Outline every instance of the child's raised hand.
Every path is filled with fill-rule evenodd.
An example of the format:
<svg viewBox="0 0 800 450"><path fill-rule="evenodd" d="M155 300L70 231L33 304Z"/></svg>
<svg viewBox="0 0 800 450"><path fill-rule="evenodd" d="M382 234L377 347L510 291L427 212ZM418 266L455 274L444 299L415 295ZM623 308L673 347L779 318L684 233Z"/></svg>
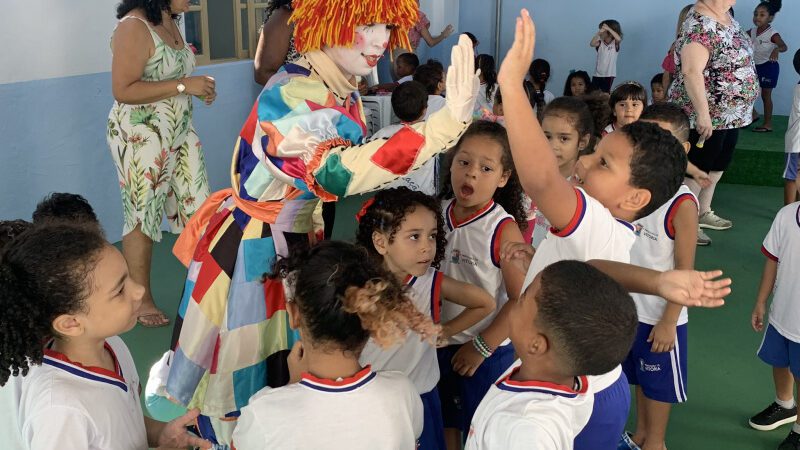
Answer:
<svg viewBox="0 0 800 450"><path fill-rule="evenodd" d="M764 318L765 314L766 306L764 302L757 302L755 306L751 315L751 325L754 331L758 332L762 332L764 328Z"/></svg>
<svg viewBox="0 0 800 450"><path fill-rule="evenodd" d="M498 76L498 81L500 85L515 86L522 84L530 66L533 57L535 45L535 27L527 9L522 9L520 16L516 21L515 36L514 41L503 61Z"/></svg>
<svg viewBox="0 0 800 450"><path fill-rule="evenodd" d="M685 306L716 307L724 305L724 299L731 291L730 286L732 282L730 278L718 279L723 273L719 270L705 272L688 270L672 270L660 273L658 282L657 291L660 296L670 302Z"/></svg>
<svg viewBox="0 0 800 450"><path fill-rule="evenodd" d="M185 414L165 424L158 437L157 444L159 448L177 448L198 447L202 449L212 449L212 444L208 441L192 435L187 432L186 426L194 424L200 413L198 407L190 410Z"/></svg>
<svg viewBox="0 0 800 450"><path fill-rule="evenodd" d="M446 104L452 115L457 121L464 122L471 121L475 103L480 85L479 72L474 70L474 54L471 40L466 35L461 34L457 45L453 46L451 53L451 64L448 68L446 79Z"/></svg>

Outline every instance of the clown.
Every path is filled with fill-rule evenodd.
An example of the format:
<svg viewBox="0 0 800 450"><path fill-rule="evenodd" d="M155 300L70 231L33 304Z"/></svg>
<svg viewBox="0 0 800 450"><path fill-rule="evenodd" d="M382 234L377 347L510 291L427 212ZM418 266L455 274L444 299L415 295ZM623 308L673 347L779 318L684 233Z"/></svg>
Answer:
<svg viewBox="0 0 800 450"><path fill-rule="evenodd" d="M355 77L368 74L388 48L409 47L407 33L418 17L416 0L294 0L295 44L302 57L284 67L266 83L240 133L234 149L231 172L231 188L213 194L193 218L176 244L174 253L189 268L173 336L171 365L164 394L183 406L200 408L202 415L197 423L203 437L226 445L238 413L252 395L265 386L281 386L288 381L286 357L296 338L288 323L283 285L263 278L277 256L286 255L296 246L308 246L313 238L312 214L319 201L335 201L341 197L377 190L454 145L469 124L479 84L469 40L464 37L452 50L452 64L447 73L447 107L431 116L427 122L406 127L390 139L365 143L365 119Z"/></svg>

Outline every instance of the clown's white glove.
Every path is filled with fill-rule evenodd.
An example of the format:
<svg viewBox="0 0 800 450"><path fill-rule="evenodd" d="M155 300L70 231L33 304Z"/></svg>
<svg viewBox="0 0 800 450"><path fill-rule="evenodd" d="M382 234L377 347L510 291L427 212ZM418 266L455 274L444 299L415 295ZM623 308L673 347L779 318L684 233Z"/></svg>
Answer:
<svg viewBox="0 0 800 450"><path fill-rule="evenodd" d="M447 71L446 84L446 104L451 114L458 122L471 122L475 103L480 85L479 72L475 72L474 63L475 63L472 42L466 35L461 34L457 45L453 46L451 53L451 64Z"/></svg>

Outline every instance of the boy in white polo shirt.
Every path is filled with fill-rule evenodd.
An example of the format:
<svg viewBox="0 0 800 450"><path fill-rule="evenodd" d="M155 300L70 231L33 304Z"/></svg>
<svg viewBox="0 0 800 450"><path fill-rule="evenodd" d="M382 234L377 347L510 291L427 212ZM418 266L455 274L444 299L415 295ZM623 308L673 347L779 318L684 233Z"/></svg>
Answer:
<svg viewBox="0 0 800 450"><path fill-rule="evenodd" d="M617 282L588 264L576 261L561 261L544 268L519 298L510 302L512 311L509 321L511 341L522 363L489 390L474 415L466 445L466 450L499 449L571 449L575 435L583 428L592 414L593 398L586 375L606 373L622 361L632 342L636 321L636 311L629 295ZM571 315L567 311L580 312Z"/></svg>
<svg viewBox="0 0 800 450"><path fill-rule="evenodd" d="M514 44L503 62L498 78L506 112L506 121L515 165L525 191L534 201L553 227L536 252L523 284L523 290L543 268L557 261L568 259L584 260L603 259L628 263L630 259L630 250L636 238L631 222L654 211L672 197L681 185L687 164L686 154L674 137L654 124L635 122L607 135L598 145L595 152L579 159L571 184L559 173L557 161L525 96L521 85L534 50L535 35L530 17L525 13L518 23ZM623 431L629 408L630 392L620 366L594 380L595 402L593 416L575 443L575 448L615 448ZM482 338L492 347L504 333L501 325L483 331ZM499 314L509 314L505 307ZM494 326L503 323L495 319Z"/></svg>
<svg viewBox="0 0 800 450"><path fill-rule="evenodd" d="M751 321L753 329L758 332L764 329L764 317L768 296L772 293L773 299L769 312L769 321L757 356L772 367L776 393L775 401L749 420L750 426L760 431L773 430L781 425L794 422L791 432L781 445L780 449L800 449L800 424L797 420L797 406L794 399L793 388L800 378L800 279L797 275L800 264L800 202L795 202L782 208L776 216L762 246L762 253L767 257Z"/></svg>

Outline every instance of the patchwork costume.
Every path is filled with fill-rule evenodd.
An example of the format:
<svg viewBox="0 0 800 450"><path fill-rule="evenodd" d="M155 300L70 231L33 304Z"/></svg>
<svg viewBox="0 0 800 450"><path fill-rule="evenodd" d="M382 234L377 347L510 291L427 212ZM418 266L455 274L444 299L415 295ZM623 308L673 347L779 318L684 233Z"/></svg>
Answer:
<svg viewBox="0 0 800 450"><path fill-rule="evenodd" d="M380 2L294 0L295 43L303 57L285 66L269 81L255 103L235 144L231 168L231 188L213 194L194 216L174 247L175 254L189 269L173 337L174 356L166 386L167 396L184 406L200 408L202 414L198 421L199 434L213 442L229 443L236 418L251 396L266 386L277 387L288 383L286 357L297 336L289 325L282 282L264 278L277 256L286 256L294 248L312 244L312 214L319 201L335 201L341 197L380 189L454 145L468 125L469 117L455 118L451 108L444 108L425 122L405 128L389 139L363 143L366 132L364 113L354 77L347 78L321 46L351 46L357 25L369 23L394 24L388 43L389 49L408 44L406 32L416 22L416 2L408 0L384 0Z"/></svg>

